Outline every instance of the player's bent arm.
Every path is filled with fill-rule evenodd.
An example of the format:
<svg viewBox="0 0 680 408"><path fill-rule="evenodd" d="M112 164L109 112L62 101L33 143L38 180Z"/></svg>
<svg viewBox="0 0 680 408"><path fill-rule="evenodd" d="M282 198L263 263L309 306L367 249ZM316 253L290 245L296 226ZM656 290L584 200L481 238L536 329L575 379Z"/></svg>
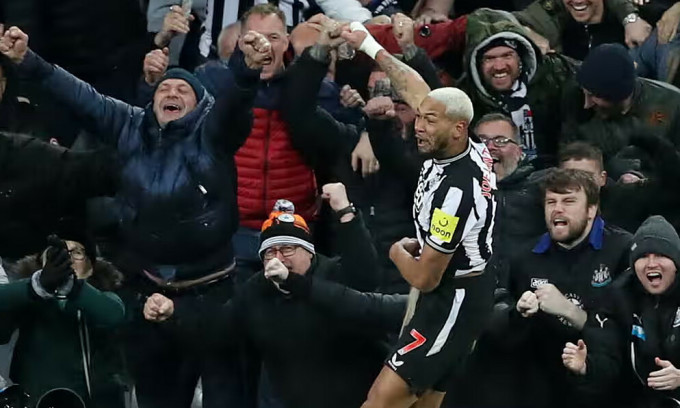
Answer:
<svg viewBox="0 0 680 408"><path fill-rule="evenodd" d="M407 104L413 109L417 109L422 101L430 93L430 88L420 75L412 68L400 61L385 50L380 50L375 59L381 69L386 73L395 89Z"/></svg>
<svg viewBox="0 0 680 408"><path fill-rule="evenodd" d="M403 278L412 286L425 293L429 292L437 288L453 254L446 254L438 251L427 244L426 243L419 258L415 258L402 247L396 247L391 255L393 261L399 270Z"/></svg>

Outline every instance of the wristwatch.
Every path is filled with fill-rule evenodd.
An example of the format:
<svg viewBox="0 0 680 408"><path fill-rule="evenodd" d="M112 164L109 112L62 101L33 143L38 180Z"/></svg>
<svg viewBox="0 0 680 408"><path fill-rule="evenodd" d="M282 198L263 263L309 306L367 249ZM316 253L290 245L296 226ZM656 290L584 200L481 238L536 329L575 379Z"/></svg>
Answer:
<svg viewBox="0 0 680 408"><path fill-rule="evenodd" d="M351 213L356 215L357 214L357 210L351 202L348 206L335 212L335 214L338 219L343 217L345 215Z"/></svg>
<svg viewBox="0 0 680 408"><path fill-rule="evenodd" d="M630 13L623 19L622 24L625 25L627 24L636 22L639 18L639 15L635 13Z"/></svg>

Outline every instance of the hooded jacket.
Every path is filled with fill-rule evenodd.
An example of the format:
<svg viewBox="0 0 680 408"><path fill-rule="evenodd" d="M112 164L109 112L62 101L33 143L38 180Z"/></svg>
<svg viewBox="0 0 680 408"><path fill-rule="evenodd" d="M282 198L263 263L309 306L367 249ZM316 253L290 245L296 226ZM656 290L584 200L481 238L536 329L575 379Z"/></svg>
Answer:
<svg viewBox="0 0 680 408"><path fill-rule="evenodd" d="M476 119L486 114L500 111L511 117L511 112L498 93L486 86L480 66L482 56L480 51L493 40L499 38L515 40L519 45L522 73L520 77L525 83L527 90L526 99L532 113L534 137L538 158L552 164L558 148L559 121L555 117L561 112L562 90L565 85L574 81L575 73L573 63L565 57L558 54L549 54L544 57L530 39L524 35L523 29L510 14L488 9L479 9L468 16L466 32L466 48L464 65L466 72L459 85L472 99Z"/></svg>
<svg viewBox="0 0 680 408"><path fill-rule="evenodd" d="M619 277L612 286L607 305L598 312L589 317L584 333L584 340L588 348L586 377L574 379L584 394L593 399L599 399L603 407L612 407L627 406L637 408L656 408L676 406L672 399L680 401L680 389L669 391L655 391L647 386L647 379L650 372L662 369L654 363L655 356L669 361L676 367L680 367L680 328L678 323L680 306L680 292L677 279L669 291L659 296L654 296L645 292L632 267Z"/></svg>
<svg viewBox="0 0 680 408"><path fill-rule="evenodd" d="M120 186L115 198L118 220L118 251L125 267L137 271L144 269L166 280L192 279L228 266L232 261L231 237L238 226L238 212L236 202L236 173L233 156L249 132L252 124L251 106L259 76L258 71L247 69L242 53L237 50L229 62L233 73L230 90L216 101L205 91L195 108L185 116L160 128L150 103L145 109L137 108L99 94L90 86L58 67L48 64L30 50L19 68L24 74L28 74L44 88L85 119L85 123L103 137L107 143L115 148L120 166Z"/></svg>
<svg viewBox="0 0 680 408"><path fill-rule="evenodd" d="M0 343L8 343L14 330L19 329L19 335L12 359L10 377L13 382L19 383L30 396L31 407L45 392L55 388L70 388L83 398L89 406L106 407L123 407L123 364L122 353L118 346L115 327L124 322L125 309L121 300L113 291L118 289L122 282L122 275L109 263L100 258L95 264L92 276L74 293L64 300L43 299L34 294L31 288L31 275L41 268L36 255L22 258L15 267L15 273L22 279L0 286Z"/></svg>
<svg viewBox="0 0 680 408"><path fill-rule="evenodd" d="M582 391L602 400L602 406L623 406L652 408L676 406L680 405L680 387L670 391L655 390L647 386L649 374L662 368L656 364L655 358L669 361L675 368L680 367L680 282L677 277L666 291L657 295L646 291L636 273L634 266L636 259L648 253L660 254L669 258L677 266L680 260L680 240L671 225L660 216L652 216L645 221L635 234L631 248L630 268L614 282L602 308L590 315L584 333L588 348L586 376L578 378ZM614 385L617 393L608 392Z"/></svg>

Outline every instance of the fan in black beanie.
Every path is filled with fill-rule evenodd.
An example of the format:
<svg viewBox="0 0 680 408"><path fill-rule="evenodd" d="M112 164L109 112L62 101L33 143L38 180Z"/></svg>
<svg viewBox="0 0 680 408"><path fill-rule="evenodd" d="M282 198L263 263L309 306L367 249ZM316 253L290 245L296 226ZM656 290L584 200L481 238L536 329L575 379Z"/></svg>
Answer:
<svg viewBox="0 0 680 408"><path fill-rule="evenodd" d="M581 65L577 73L577 80L579 84L586 91L586 108L593 107L595 111L606 117L616 113L622 113L629 104L634 90L636 78L634 63L627 50L620 44L603 44L592 49Z"/></svg>
<svg viewBox="0 0 680 408"><path fill-rule="evenodd" d="M674 285L678 267L680 263L680 238L672 225L661 216L656 215L650 217L642 224L634 235L630 258L638 278L646 291L652 294L660 294L665 292Z"/></svg>

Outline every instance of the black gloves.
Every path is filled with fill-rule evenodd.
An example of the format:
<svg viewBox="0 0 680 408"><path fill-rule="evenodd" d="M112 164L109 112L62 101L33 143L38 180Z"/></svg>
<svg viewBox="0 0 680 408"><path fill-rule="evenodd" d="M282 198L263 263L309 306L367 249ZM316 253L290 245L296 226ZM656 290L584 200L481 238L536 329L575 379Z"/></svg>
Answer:
<svg viewBox="0 0 680 408"><path fill-rule="evenodd" d="M52 293L67 281L70 277L74 275L71 258L66 243L55 235L50 235L47 240L49 246L46 252L46 259L45 264L39 278L40 285L48 292Z"/></svg>

